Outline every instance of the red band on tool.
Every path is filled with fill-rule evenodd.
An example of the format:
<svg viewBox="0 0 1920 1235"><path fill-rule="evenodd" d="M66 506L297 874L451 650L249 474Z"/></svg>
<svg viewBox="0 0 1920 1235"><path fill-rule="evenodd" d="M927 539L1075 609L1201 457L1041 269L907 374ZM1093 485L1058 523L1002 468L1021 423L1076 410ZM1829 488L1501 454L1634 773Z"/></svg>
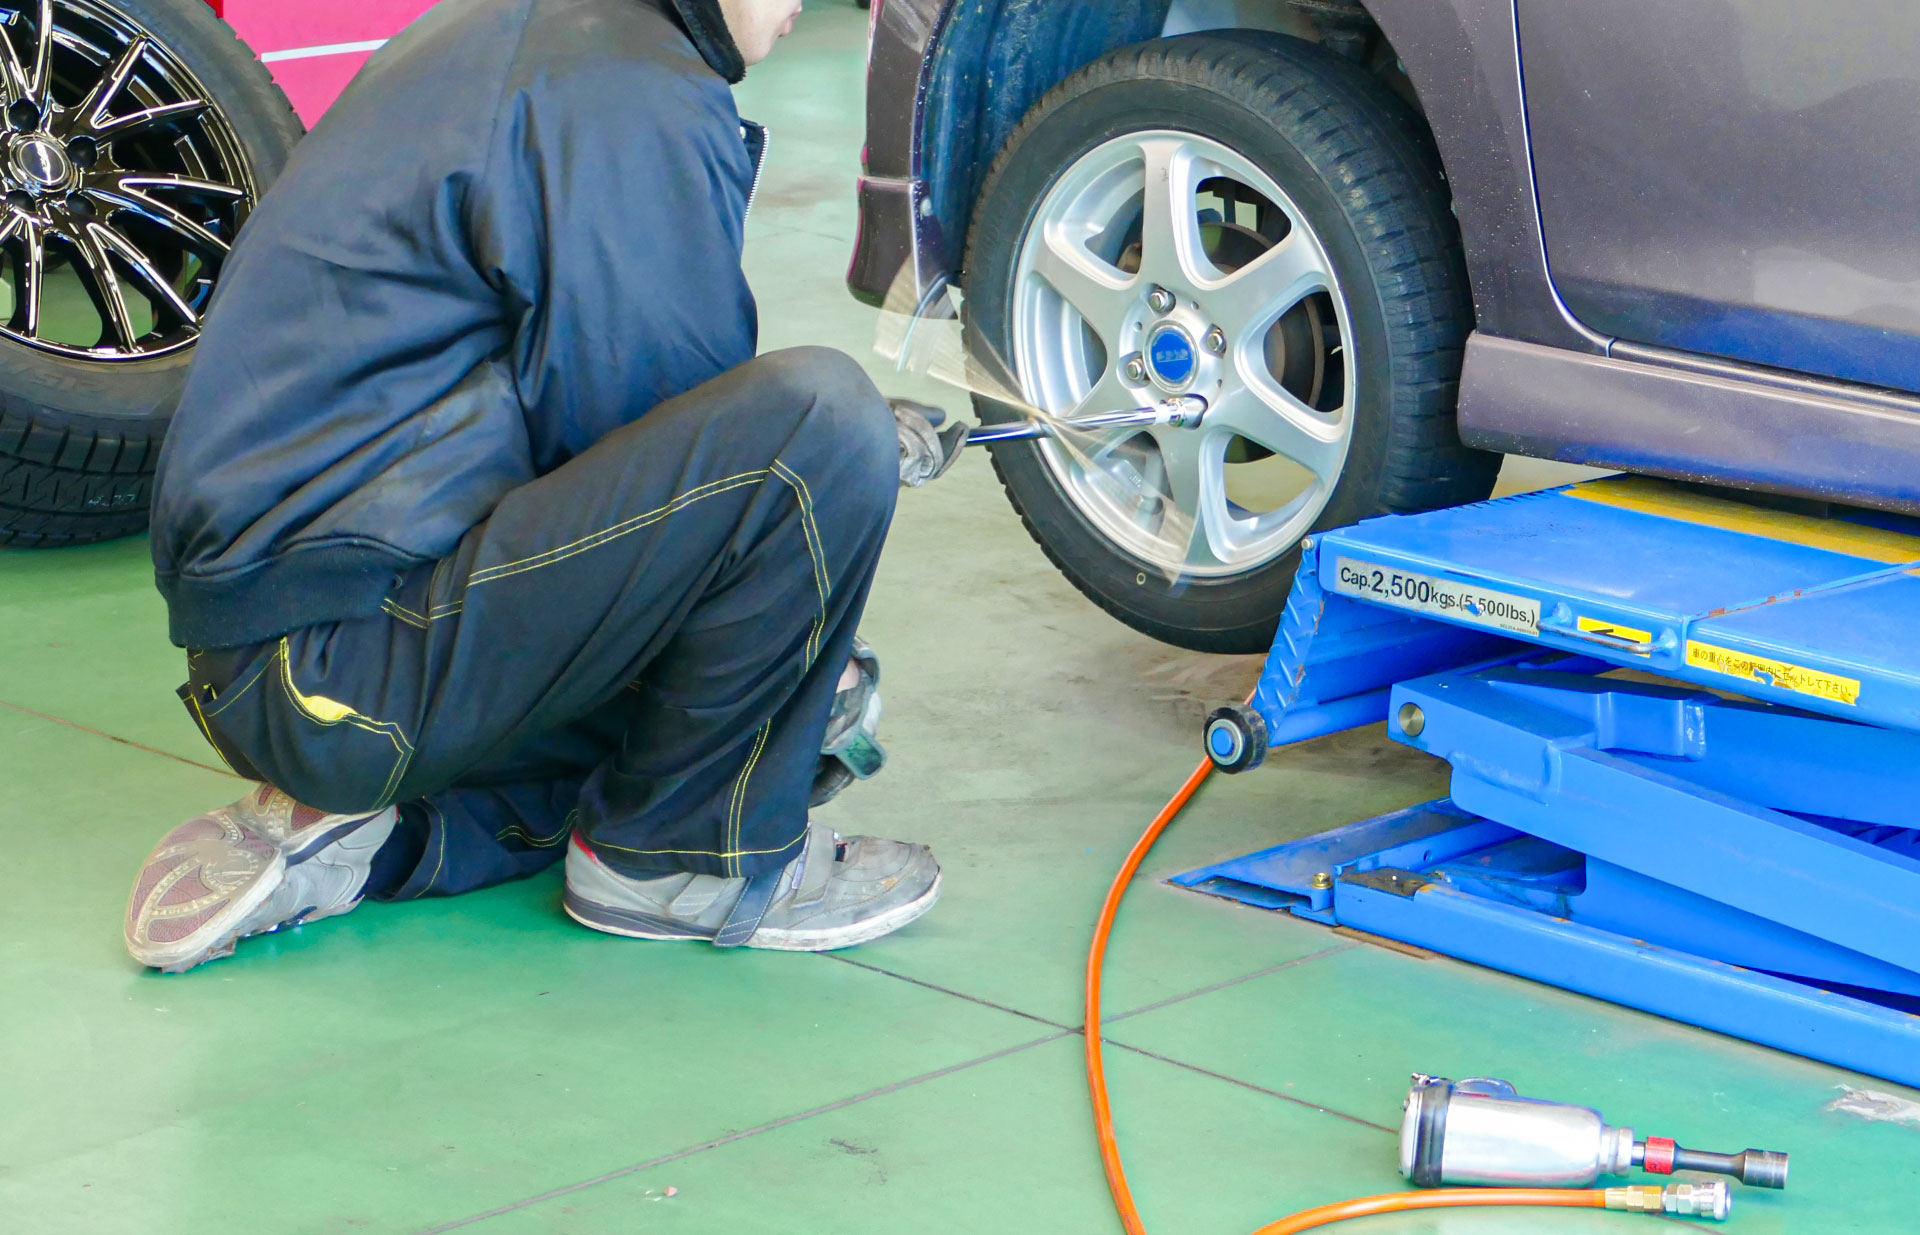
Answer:
<svg viewBox="0 0 1920 1235"><path fill-rule="evenodd" d="M1643 1165L1645 1170L1650 1173L1669 1175L1673 1173L1677 1147L1675 1141L1666 1138L1648 1137L1645 1142Z"/></svg>

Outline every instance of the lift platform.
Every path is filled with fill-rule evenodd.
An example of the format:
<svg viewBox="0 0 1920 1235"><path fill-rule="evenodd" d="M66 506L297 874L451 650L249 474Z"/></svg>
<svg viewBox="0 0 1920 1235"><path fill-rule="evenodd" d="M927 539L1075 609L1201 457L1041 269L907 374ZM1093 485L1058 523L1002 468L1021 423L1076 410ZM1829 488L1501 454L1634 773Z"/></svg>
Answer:
<svg viewBox="0 0 1920 1235"><path fill-rule="evenodd" d="M1720 497L1650 478L1618 477L1422 515L1382 518L1313 538L1251 709L1221 709L1207 727L1208 755L1229 772L1258 764L1266 748L1384 719L1395 739L1450 762L1450 797L1184 874L1177 884L1394 939L1909 1085L1920 1082L1920 519L1856 511L1818 516Z"/></svg>

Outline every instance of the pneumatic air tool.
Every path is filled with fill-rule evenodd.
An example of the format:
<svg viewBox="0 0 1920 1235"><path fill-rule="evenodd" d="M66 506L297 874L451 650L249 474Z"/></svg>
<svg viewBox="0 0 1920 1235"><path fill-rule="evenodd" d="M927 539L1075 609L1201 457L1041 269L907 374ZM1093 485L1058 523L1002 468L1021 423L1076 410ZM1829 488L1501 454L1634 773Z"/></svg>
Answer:
<svg viewBox="0 0 1920 1235"><path fill-rule="evenodd" d="M1586 1188L1602 1175L1619 1175L1638 1167L1656 1175L1686 1170L1725 1174L1753 1187L1784 1188L1788 1171L1787 1154L1753 1149L1730 1155L1681 1148L1671 1139L1655 1137L1636 1140L1632 1128L1609 1126L1593 1108L1520 1097L1510 1082L1486 1077L1455 1081L1415 1074L1405 1107L1400 1146L1400 1170L1406 1178L1421 1187L1455 1184ZM1725 1182L1668 1185L1665 1189L1620 1189L1645 1195L1636 1199L1666 1212L1724 1218L1731 1203Z"/></svg>

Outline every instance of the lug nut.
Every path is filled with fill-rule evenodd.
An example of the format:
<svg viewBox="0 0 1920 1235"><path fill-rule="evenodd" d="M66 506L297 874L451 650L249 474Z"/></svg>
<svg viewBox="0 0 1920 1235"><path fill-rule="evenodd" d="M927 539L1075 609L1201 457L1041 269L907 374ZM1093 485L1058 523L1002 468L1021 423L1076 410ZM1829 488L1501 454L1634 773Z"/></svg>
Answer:
<svg viewBox="0 0 1920 1235"><path fill-rule="evenodd" d="M1219 326L1215 325L1210 328L1204 337L1204 345L1207 351L1216 355L1222 354L1226 350L1227 340L1225 333Z"/></svg>
<svg viewBox="0 0 1920 1235"><path fill-rule="evenodd" d="M1148 374L1143 358L1136 356L1125 361L1124 372L1128 380L1137 383L1146 381Z"/></svg>
<svg viewBox="0 0 1920 1235"><path fill-rule="evenodd" d="M1164 314L1173 310L1177 305L1177 297L1170 291L1162 287L1155 286L1148 292L1148 303L1154 312Z"/></svg>

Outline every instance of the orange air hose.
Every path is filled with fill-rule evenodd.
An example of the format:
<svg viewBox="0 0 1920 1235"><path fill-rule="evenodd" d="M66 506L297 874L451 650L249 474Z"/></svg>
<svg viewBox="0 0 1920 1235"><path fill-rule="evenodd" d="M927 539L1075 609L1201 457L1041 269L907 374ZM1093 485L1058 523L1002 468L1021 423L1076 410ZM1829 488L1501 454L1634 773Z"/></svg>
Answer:
<svg viewBox="0 0 1920 1235"><path fill-rule="evenodd" d="M1254 1235L1287 1235L1343 1220L1400 1211L1468 1206L1528 1206L1606 1208L1604 1190L1469 1188L1397 1193L1334 1203L1305 1210L1260 1228Z"/></svg>
<svg viewBox="0 0 1920 1235"><path fill-rule="evenodd" d="M1117 1147L1104 1071L1101 1032L1101 989L1104 957L1116 912L1127 888L1149 851L1213 771L1212 761L1204 759L1156 815L1127 856L1108 891L1095 926L1086 971L1084 1025L1086 1069L1099 1152L1115 1206L1127 1235L1146 1235L1131 1193ZM1513 1189L1471 1188L1431 1190L1380 1195L1307 1209L1261 1228L1254 1235L1285 1235L1342 1220L1398 1211L1465 1206L1529 1206L1606 1208L1604 1190Z"/></svg>

